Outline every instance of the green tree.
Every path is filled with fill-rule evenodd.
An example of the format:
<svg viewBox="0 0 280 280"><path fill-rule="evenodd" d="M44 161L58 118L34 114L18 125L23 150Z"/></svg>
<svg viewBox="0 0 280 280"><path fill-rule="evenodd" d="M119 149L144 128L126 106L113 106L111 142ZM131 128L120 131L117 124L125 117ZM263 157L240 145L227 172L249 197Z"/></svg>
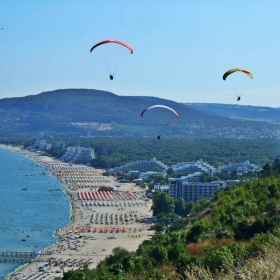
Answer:
<svg viewBox="0 0 280 280"><path fill-rule="evenodd" d="M123 258L122 263L122 264L124 271L129 272L132 268L133 270L134 264L135 266L134 262L133 257L129 255L127 255Z"/></svg>
<svg viewBox="0 0 280 280"><path fill-rule="evenodd" d="M173 170L171 167L169 167L166 172L167 175L169 175L173 174L174 171Z"/></svg>
<svg viewBox="0 0 280 280"><path fill-rule="evenodd" d="M235 168L231 173L231 180L236 180L237 178L237 171Z"/></svg>
<svg viewBox="0 0 280 280"><path fill-rule="evenodd" d="M153 209L153 215L156 216L160 213L164 213L168 214L169 213L173 213L175 208L175 204L173 199L165 192L160 193L159 191L154 197L153 200L152 211Z"/></svg>
<svg viewBox="0 0 280 280"><path fill-rule="evenodd" d="M160 233L164 231L165 227L165 223L156 223L154 226L155 231L158 233Z"/></svg>
<svg viewBox="0 0 280 280"><path fill-rule="evenodd" d="M109 255L106 259L106 264L110 266L111 265L120 262L118 263L122 263L122 260L126 257L130 257L131 255L131 253L127 250L119 246L113 249L112 254Z"/></svg>
<svg viewBox="0 0 280 280"><path fill-rule="evenodd" d="M193 206L193 203L191 202L187 202L182 198L180 198L175 200L175 208L174 212L177 214L181 216L186 216L190 213Z"/></svg>
<svg viewBox="0 0 280 280"><path fill-rule="evenodd" d="M180 219L178 215L174 213L170 213L166 214L164 213L160 213L156 216L161 220L159 221L165 224L165 225L169 225L176 221Z"/></svg>
<svg viewBox="0 0 280 280"><path fill-rule="evenodd" d="M204 266L208 268L213 272L217 271L216 270L220 271L224 268L228 268L233 267L234 263L234 258L229 248L220 246L219 245L213 246L211 246L207 244L204 249L206 253L206 255L204 258L203 262Z"/></svg>
<svg viewBox="0 0 280 280"><path fill-rule="evenodd" d="M186 237L187 243L195 242L193 243L196 243L200 241L201 234L202 235L204 233L205 227L203 223L203 221L198 221L200 222L196 222L189 230L187 234L187 239Z"/></svg>
<svg viewBox="0 0 280 280"><path fill-rule="evenodd" d="M117 262L117 263L112 264L109 269L109 271L113 273L114 275L118 275L122 273L123 271L123 265L121 263Z"/></svg>
<svg viewBox="0 0 280 280"><path fill-rule="evenodd" d="M135 260L135 264L133 268L132 273L135 275L143 275L144 273L144 268L143 264L142 259L138 258Z"/></svg>
<svg viewBox="0 0 280 280"><path fill-rule="evenodd" d="M156 265L160 265L166 262L168 258L167 249L165 247L157 245L157 246L154 247L151 252L151 256L153 261Z"/></svg>
<svg viewBox="0 0 280 280"><path fill-rule="evenodd" d="M168 227L167 231L170 233L178 230L185 229L188 223L189 222L185 219L181 219L176 221L169 227Z"/></svg>
<svg viewBox="0 0 280 280"><path fill-rule="evenodd" d="M180 254L177 259L175 265L176 265L176 269L180 271L178 272L186 270L190 265L194 263L191 259L187 254L186 252L181 254Z"/></svg>
<svg viewBox="0 0 280 280"><path fill-rule="evenodd" d="M74 270L76 271L70 271L64 272L62 279L63 280L87 280L86 276L83 271L79 270Z"/></svg>
<svg viewBox="0 0 280 280"><path fill-rule="evenodd" d="M185 214L186 206L185 200L182 198L178 198L180 199L175 200L175 207L174 212L179 215L183 215Z"/></svg>
<svg viewBox="0 0 280 280"><path fill-rule="evenodd" d="M263 177L268 177L272 175L272 171L271 167L269 163L266 163L263 167L263 169L260 173L262 178Z"/></svg>
<svg viewBox="0 0 280 280"><path fill-rule="evenodd" d="M184 255L186 254L186 250L185 245L186 244L179 242L171 244L167 247L168 255L168 260L171 261L177 262L179 256Z"/></svg>
<svg viewBox="0 0 280 280"><path fill-rule="evenodd" d="M276 159L275 159L272 165L272 173L276 175L279 175L280 173L280 162L278 158Z"/></svg>

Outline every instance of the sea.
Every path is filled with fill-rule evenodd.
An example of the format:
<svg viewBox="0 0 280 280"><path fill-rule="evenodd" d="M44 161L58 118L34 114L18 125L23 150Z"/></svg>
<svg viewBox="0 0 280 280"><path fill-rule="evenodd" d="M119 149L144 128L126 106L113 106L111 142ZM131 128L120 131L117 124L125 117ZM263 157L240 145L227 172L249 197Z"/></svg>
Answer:
<svg viewBox="0 0 280 280"><path fill-rule="evenodd" d="M0 250L22 250L42 252L46 248L54 244L58 241L54 235L55 231L65 227L70 221L71 210L69 197L65 193L65 187L59 183L57 178L53 176L43 166L21 154L2 148L0 148ZM18 263L7 263L0 262L0 279L7 279L7 276L23 264Z"/></svg>

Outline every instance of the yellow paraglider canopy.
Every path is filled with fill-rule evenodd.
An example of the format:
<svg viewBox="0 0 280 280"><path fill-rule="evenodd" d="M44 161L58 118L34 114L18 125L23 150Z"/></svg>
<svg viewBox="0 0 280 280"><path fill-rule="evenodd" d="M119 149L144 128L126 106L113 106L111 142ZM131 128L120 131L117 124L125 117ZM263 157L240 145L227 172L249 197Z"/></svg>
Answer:
<svg viewBox="0 0 280 280"><path fill-rule="evenodd" d="M223 76L223 80L226 80L227 76L237 71L240 71L248 75L252 78L254 77L252 73L247 70L240 68L235 68L228 70Z"/></svg>

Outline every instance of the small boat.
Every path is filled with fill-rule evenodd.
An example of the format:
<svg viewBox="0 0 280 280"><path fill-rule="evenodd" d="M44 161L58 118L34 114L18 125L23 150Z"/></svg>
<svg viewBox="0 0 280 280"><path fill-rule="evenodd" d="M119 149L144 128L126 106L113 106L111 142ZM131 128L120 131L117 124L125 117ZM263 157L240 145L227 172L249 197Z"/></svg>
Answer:
<svg viewBox="0 0 280 280"><path fill-rule="evenodd" d="M22 239L22 241L27 241L24 239Z"/></svg>
<svg viewBox="0 0 280 280"><path fill-rule="evenodd" d="M24 190L24 191L29 189L27 188L23 188L20 190Z"/></svg>

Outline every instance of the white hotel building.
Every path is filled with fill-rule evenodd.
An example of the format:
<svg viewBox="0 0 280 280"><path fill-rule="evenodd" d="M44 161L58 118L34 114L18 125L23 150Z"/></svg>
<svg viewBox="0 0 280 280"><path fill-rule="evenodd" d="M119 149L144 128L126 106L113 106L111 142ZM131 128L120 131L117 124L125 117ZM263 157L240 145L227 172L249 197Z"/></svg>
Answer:
<svg viewBox="0 0 280 280"><path fill-rule="evenodd" d="M183 178L170 178L168 179L169 183L169 194L172 198L176 199L181 198L188 202L195 202L205 197L205 198L209 198L215 194L218 189L223 188L228 185L226 184L228 183L220 181L208 182L189 182L186 178L182 177Z"/></svg>
<svg viewBox="0 0 280 280"><path fill-rule="evenodd" d="M204 163L201 159L194 162L184 162L176 164L171 166L174 172L177 173L190 173L199 172L213 176L212 175L214 174L215 168L209 164L205 162Z"/></svg>
<svg viewBox="0 0 280 280"><path fill-rule="evenodd" d="M143 171L143 170L147 171L151 171L156 167L165 171L167 170L168 166L161 162L162 161L157 161L156 158L154 158L150 160L138 160L134 162L128 163L124 165L110 169L111 170L109 171L114 173L118 171L124 172L133 171Z"/></svg>
<svg viewBox="0 0 280 280"><path fill-rule="evenodd" d="M218 171L224 171L229 173L235 170L236 170L238 174L243 174L249 172L247 171L251 171L258 172L262 170L262 167L259 166L255 164L250 163L249 160L244 161L246 162L240 163L230 163L226 165L220 166L218 167Z"/></svg>
<svg viewBox="0 0 280 280"><path fill-rule="evenodd" d="M86 164L90 162L94 157L95 159L94 151L95 150L91 148L77 147L73 147L69 146L61 159L62 161L79 164Z"/></svg>

